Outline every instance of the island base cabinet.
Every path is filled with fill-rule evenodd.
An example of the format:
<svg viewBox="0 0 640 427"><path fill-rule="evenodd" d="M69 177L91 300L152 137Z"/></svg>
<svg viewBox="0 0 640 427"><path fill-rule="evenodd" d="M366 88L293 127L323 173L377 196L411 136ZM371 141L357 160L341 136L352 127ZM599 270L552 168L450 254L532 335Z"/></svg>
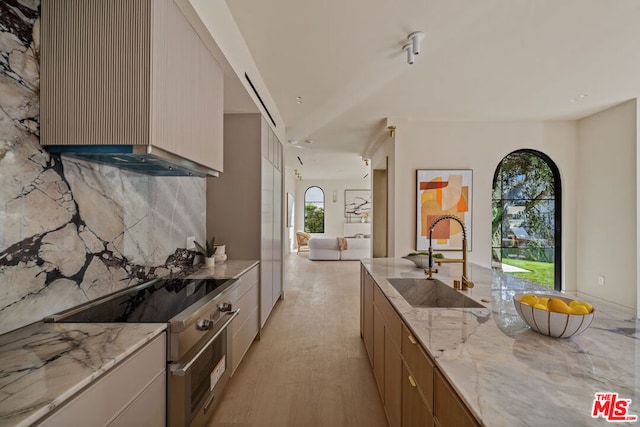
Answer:
<svg viewBox="0 0 640 427"><path fill-rule="evenodd" d="M373 290L374 284L373 280L362 266L361 277L361 335L363 339L370 364L373 368L373 331L374 327L373 312Z"/></svg>
<svg viewBox="0 0 640 427"><path fill-rule="evenodd" d="M435 368L434 385L434 425L440 427L471 427L480 425L470 413L464 404L442 374L439 369Z"/></svg>
<svg viewBox="0 0 640 427"><path fill-rule="evenodd" d="M402 427L419 427L432 426L433 420L431 410L420 392L416 382L405 364L403 364L402 387Z"/></svg>

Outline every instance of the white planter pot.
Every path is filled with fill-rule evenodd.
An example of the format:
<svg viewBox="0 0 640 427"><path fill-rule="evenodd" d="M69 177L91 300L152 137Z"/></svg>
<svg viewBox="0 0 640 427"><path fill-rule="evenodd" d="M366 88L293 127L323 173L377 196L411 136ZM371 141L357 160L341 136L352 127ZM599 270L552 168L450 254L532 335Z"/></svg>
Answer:
<svg viewBox="0 0 640 427"><path fill-rule="evenodd" d="M213 268L215 265L215 258L213 257L205 257L204 260L204 264L206 268Z"/></svg>

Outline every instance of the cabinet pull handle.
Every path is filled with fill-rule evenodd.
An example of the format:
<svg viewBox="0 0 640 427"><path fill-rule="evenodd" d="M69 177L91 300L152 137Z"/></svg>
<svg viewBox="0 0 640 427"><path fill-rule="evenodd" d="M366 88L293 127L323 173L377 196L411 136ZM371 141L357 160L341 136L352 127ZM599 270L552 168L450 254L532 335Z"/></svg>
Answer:
<svg viewBox="0 0 640 427"><path fill-rule="evenodd" d="M417 344L417 340L412 336L414 335L409 334L408 337L409 341L413 344Z"/></svg>
<svg viewBox="0 0 640 427"><path fill-rule="evenodd" d="M416 387L417 385L417 384L414 379L410 374L408 377L408 379L412 387Z"/></svg>

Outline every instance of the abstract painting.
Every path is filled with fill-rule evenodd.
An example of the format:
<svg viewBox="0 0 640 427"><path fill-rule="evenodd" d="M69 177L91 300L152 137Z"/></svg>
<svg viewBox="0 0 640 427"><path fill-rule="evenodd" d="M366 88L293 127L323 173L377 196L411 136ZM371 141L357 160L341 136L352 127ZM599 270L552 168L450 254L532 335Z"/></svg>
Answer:
<svg viewBox="0 0 640 427"><path fill-rule="evenodd" d="M345 190L345 218L351 218L355 217L362 218L369 217L371 212L371 190Z"/></svg>
<svg viewBox="0 0 640 427"><path fill-rule="evenodd" d="M416 249L420 251L429 249L429 230L433 223L442 215L454 215L462 221L466 230L467 248L471 251L472 221L472 170L417 170L417 206ZM462 248L462 240L463 234L462 227L454 220L446 219L439 222L432 231L432 248L437 249L445 249L458 250Z"/></svg>

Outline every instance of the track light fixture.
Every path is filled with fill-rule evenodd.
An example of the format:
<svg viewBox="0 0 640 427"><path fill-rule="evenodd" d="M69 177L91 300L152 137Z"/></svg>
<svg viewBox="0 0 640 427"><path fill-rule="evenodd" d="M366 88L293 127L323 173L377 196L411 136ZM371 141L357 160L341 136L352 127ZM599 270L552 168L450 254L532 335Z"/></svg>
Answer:
<svg viewBox="0 0 640 427"><path fill-rule="evenodd" d="M407 61L410 65L414 64L415 58L413 51L413 47L411 43L408 43L403 46L403 50L407 52Z"/></svg>
<svg viewBox="0 0 640 427"><path fill-rule="evenodd" d="M421 43L422 40L425 36L423 32L421 31L417 31L412 33L408 35L408 41L412 44L412 48L414 55L418 55L420 53Z"/></svg>
<svg viewBox="0 0 640 427"><path fill-rule="evenodd" d="M419 55L421 48L421 42L425 36L422 31L417 31L410 33L407 37L407 43L403 45L402 50L407 52L407 60L408 64L414 64L415 60L415 55Z"/></svg>

